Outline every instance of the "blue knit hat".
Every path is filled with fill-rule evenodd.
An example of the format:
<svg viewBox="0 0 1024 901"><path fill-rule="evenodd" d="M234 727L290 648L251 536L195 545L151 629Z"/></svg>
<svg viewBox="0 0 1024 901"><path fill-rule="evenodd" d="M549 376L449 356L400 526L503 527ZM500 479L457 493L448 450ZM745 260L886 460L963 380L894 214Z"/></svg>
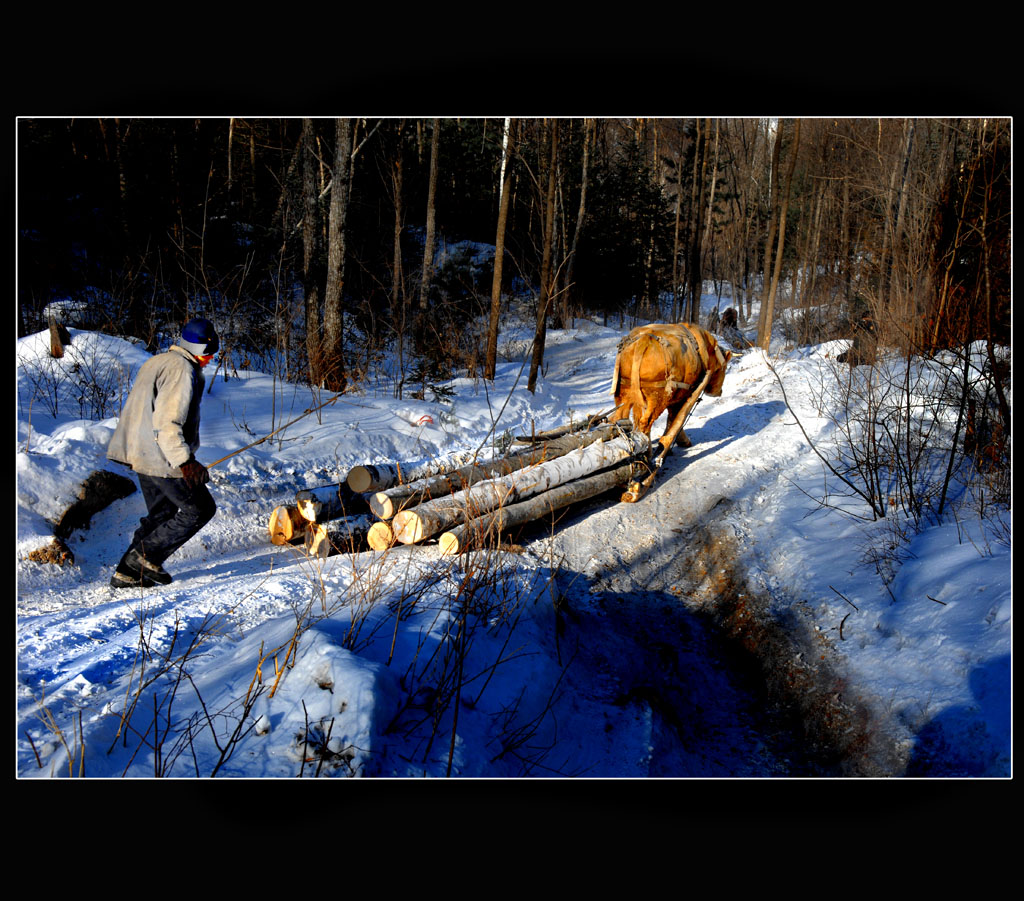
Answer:
<svg viewBox="0 0 1024 901"><path fill-rule="evenodd" d="M213 323L207 319L199 317L191 320L183 329L179 345L196 356L214 355L219 348L219 340Z"/></svg>

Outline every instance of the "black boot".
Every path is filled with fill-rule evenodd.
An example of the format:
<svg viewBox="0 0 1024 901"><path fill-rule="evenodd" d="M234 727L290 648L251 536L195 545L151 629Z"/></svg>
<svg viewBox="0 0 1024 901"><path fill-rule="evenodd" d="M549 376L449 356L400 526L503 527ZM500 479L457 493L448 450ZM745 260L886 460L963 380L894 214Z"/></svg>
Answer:
<svg viewBox="0 0 1024 901"><path fill-rule="evenodd" d="M149 563L134 549L129 549L121 559L110 581L111 588L124 588L153 587L159 585L168 584L171 580L171 576L159 566Z"/></svg>
<svg viewBox="0 0 1024 901"><path fill-rule="evenodd" d="M173 581L172 577L160 564L152 562L136 549L132 548L126 555L126 562L140 571L147 577L160 584L168 584Z"/></svg>

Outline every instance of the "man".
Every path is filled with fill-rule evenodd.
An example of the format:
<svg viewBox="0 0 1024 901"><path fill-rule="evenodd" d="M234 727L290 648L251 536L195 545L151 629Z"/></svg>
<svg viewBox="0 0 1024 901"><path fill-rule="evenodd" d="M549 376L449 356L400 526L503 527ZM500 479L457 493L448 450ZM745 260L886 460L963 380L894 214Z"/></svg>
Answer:
<svg viewBox="0 0 1024 901"><path fill-rule="evenodd" d="M194 318L185 327L177 344L146 361L139 371L108 448L107 458L128 465L137 475L148 512L141 521L130 546L121 559L111 580L113 588L161 585L173 580L162 564L212 518L217 507L206 485L209 480L207 469L194 458L199 445L200 405L204 383L202 369L209 364L220 345L213 323L203 318Z"/></svg>

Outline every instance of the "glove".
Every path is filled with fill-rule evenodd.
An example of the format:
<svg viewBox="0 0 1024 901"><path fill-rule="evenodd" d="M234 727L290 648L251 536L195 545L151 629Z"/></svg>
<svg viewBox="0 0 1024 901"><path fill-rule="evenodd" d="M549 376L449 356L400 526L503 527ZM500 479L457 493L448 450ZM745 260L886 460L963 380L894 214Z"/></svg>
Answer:
<svg viewBox="0 0 1024 901"><path fill-rule="evenodd" d="M193 458L180 466L184 478L189 485L194 488L209 482L209 474L207 468L202 464Z"/></svg>

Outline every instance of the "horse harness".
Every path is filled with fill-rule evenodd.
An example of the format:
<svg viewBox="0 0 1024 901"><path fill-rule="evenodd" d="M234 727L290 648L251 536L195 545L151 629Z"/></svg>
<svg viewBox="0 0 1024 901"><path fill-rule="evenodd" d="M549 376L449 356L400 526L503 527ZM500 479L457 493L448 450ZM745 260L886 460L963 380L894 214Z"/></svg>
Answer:
<svg viewBox="0 0 1024 901"><path fill-rule="evenodd" d="M671 365L671 341L663 335L647 332L628 336L619 342L617 351L620 356L622 351L641 337L651 337L661 345L666 361L666 371L670 371ZM694 383L678 382L670 378L665 380L641 382L647 388L664 388L670 394L677 390L690 390ZM698 342L690 330L685 327L680 330L688 347L701 362L704 371L700 373L701 378L708 369L708 363L701 352ZM620 372L617 379L629 386L630 381L629 377Z"/></svg>

